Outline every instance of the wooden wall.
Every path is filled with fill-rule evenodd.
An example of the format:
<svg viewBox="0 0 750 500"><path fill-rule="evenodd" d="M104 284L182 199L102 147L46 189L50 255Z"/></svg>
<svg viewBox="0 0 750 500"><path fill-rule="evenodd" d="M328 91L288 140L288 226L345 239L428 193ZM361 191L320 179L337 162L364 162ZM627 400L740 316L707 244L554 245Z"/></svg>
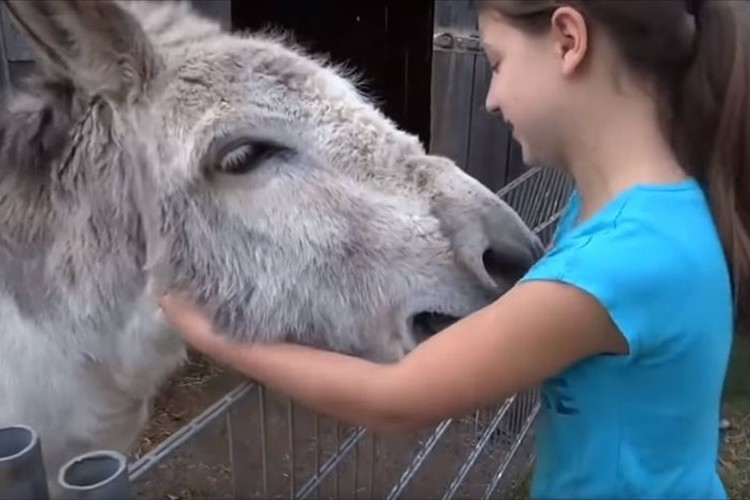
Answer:
<svg viewBox="0 0 750 500"><path fill-rule="evenodd" d="M433 152L450 157L471 175L493 190L497 190L527 170L521 161L519 147L516 141L512 139L509 127L499 117L491 115L486 111L485 102L491 75L491 71L479 43L476 14L467 0L435 0L433 57L432 64L431 148ZM455 40L450 48L445 48L441 42L447 35Z"/></svg>

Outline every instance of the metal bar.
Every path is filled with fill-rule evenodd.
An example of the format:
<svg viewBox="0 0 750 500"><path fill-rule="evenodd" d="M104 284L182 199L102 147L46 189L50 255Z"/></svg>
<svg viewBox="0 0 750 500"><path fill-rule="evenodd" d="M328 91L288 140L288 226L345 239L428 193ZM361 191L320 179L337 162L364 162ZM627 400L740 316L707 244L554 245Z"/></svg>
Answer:
<svg viewBox="0 0 750 500"><path fill-rule="evenodd" d="M358 483L359 461L359 447L358 445L354 447L354 461L353 484L353 495L355 499L358 497Z"/></svg>
<svg viewBox="0 0 750 500"><path fill-rule="evenodd" d="M498 468L497 471L492 480L487 487L481 498L484 500L489 498L496 489L512 459L514 458L523 439L530 429L535 419L538 412L539 405L537 404L527 419L517 438L514 442L509 452Z"/></svg>
<svg viewBox="0 0 750 500"><path fill-rule="evenodd" d="M296 466L295 457L294 434L294 407L292 401L289 399L287 404L288 410L288 415L287 415L289 431L288 437L289 441L290 469L290 498L294 498L296 485L295 472Z"/></svg>
<svg viewBox="0 0 750 500"><path fill-rule="evenodd" d="M539 233L540 233L546 229L553 224L559 221L561 214L558 213L547 220L543 222L534 228L534 232L538 234Z"/></svg>
<svg viewBox="0 0 750 500"><path fill-rule="evenodd" d="M315 460L315 464L316 476L318 475L321 467L320 465L322 452L321 448L320 431L320 415L316 413L315 418L315 425L314 432L316 447ZM319 483L316 482L315 491L316 496L319 496Z"/></svg>
<svg viewBox="0 0 750 500"><path fill-rule="evenodd" d="M542 167L535 167L530 169L525 173L521 175L506 185L496 192L496 195L502 198L508 195L508 193L512 192L516 189L521 185L528 181L528 179L538 174L542 171Z"/></svg>
<svg viewBox="0 0 750 500"><path fill-rule="evenodd" d="M107 499L130 500L136 500L127 472L127 458L120 453L112 451L93 451L75 457L60 468L57 481L61 490L61 497L70 500L103 500Z"/></svg>
<svg viewBox="0 0 750 500"><path fill-rule="evenodd" d="M354 446L359 442L366 432L364 428L360 427L351 434L341 445L333 456L327 460L315 476L314 476L298 491L297 498L307 498L339 463L340 463L350 450Z"/></svg>
<svg viewBox="0 0 750 500"><path fill-rule="evenodd" d="M433 37L433 50L438 51L455 52L477 54L481 54L482 50L480 38L478 32L474 30L469 30L457 31L453 29L438 27L436 33Z"/></svg>
<svg viewBox="0 0 750 500"><path fill-rule="evenodd" d="M39 436L35 430L25 424L0 428L0 500L47 500L49 495Z"/></svg>
<svg viewBox="0 0 750 500"><path fill-rule="evenodd" d="M241 490L238 484L238 456L238 439L234 438L236 432L237 432L235 423L234 423L230 412L227 412L224 418L226 423L227 429L228 454L229 458L233 482L233 491L236 496Z"/></svg>
<svg viewBox="0 0 750 500"><path fill-rule="evenodd" d="M419 451L417 452L416 456L397 481L392 488L387 497L389 499L395 499L401 494L408 483L412 479L434 447L444 434L453 421L453 419L446 419L438 425Z"/></svg>
<svg viewBox="0 0 750 500"><path fill-rule="evenodd" d="M262 485L264 498L268 498L268 479L267 456L267 443L266 422L265 399L265 390L263 386L259 386L259 400L260 422L261 446L262 472Z"/></svg>
<svg viewBox="0 0 750 500"><path fill-rule="evenodd" d="M189 423L181 428L160 444L129 467L129 479L134 482L187 441L192 438L213 422L222 416L231 408L247 395L255 385L251 382L244 382L208 408Z"/></svg>
<svg viewBox="0 0 750 500"><path fill-rule="evenodd" d="M371 433L370 438L370 444L371 442L370 451L370 465L368 491L368 498L373 498L374 486L375 462L376 438L375 434Z"/></svg>
<svg viewBox="0 0 750 500"><path fill-rule="evenodd" d="M480 411L476 410L474 413L474 417L473 422L474 424L473 429L474 435L478 434L479 428Z"/></svg>
<svg viewBox="0 0 750 500"><path fill-rule="evenodd" d="M5 33L0 27L0 90L5 95L1 96L5 99L9 97L12 92L12 84L9 61L8 60L8 51L6 45ZM6 13L4 4L0 9L0 21L5 17Z"/></svg>
<svg viewBox="0 0 750 500"><path fill-rule="evenodd" d="M251 419L248 418L248 414L256 414L257 398L261 386L254 385L253 397L247 396L241 399L238 404L225 413L225 423L227 431L226 437L228 448L228 455L232 480L232 490L235 497L247 495L258 488L258 477L250 478L247 473L255 464L255 454L258 450L257 441L254 436L258 429L257 424L251 426Z"/></svg>
<svg viewBox="0 0 750 500"><path fill-rule="evenodd" d="M484 449L501 421L505 416L512 403L516 398L515 394L505 401L494 417L484 431L478 443L474 447L449 486L442 498L447 500L454 496L462 484L470 470L474 465L480 454Z"/></svg>
<svg viewBox="0 0 750 500"><path fill-rule="evenodd" d="M335 498L339 498L340 494L339 486L340 476L340 470L338 467L335 468L334 483ZM335 426L336 444L336 448L339 449L341 445L341 441L340 432L341 428L339 422L336 422Z"/></svg>

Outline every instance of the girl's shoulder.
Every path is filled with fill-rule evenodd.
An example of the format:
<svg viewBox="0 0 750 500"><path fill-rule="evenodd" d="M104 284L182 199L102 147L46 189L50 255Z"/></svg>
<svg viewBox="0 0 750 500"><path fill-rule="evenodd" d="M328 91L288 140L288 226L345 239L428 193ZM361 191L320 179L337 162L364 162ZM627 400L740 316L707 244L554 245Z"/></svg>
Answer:
<svg viewBox="0 0 750 500"><path fill-rule="evenodd" d="M640 185L623 192L590 218L577 225L578 194L573 192L562 216L551 248L527 273L522 280L552 280L569 284L583 290L599 300L631 344L631 352L646 337L655 341L653 332L660 329L666 333L667 327L653 324L661 318L673 318L675 310L693 309L721 324L731 321L732 300L728 268L709 206L699 185L693 179L679 183L663 185Z"/></svg>
<svg viewBox="0 0 750 500"><path fill-rule="evenodd" d="M564 254L566 259L577 261L583 258L591 259L599 255L606 261L621 257L641 257L640 261L663 261L665 269L679 269L690 260L722 265L725 260L718 232L706 196L698 183L691 178L681 182L666 184L640 184L623 191L590 217L580 223L576 223L580 206L580 198L577 191L573 191L561 216L553 242L544 260Z"/></svg>

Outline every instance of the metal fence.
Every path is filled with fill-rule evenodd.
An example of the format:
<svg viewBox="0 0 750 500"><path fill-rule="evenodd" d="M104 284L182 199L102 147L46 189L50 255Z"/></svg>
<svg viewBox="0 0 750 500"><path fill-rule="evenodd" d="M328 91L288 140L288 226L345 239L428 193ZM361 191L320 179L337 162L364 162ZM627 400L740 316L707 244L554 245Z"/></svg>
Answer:
<svg viewBox="0 0 750 500"><path fill-rule="evenodd" d="M526 474L529 456L527 439L538 409L537 390L520 393L496 405L460 419L449 419L427 432L398 436L378 436L361 428L347 426L306 410L252 382L241 384L159 445L131 465L130 476L140 496L147 498L382 498L490 498ZM570 179L559 171L533 168L498 192L540 236L545 245L551 240L559 215L572 187Z"/></svg>

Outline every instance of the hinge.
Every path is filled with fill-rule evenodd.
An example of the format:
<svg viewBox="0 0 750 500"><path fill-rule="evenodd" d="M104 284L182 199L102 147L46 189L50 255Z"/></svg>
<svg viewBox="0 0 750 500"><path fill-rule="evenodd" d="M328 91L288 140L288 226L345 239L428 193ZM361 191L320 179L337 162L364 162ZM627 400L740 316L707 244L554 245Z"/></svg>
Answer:
<svg viewBox="0 0 750 500"><path fill-rule="evenodd" d="M481 53L482 49L480 39L478 34L474 32L457 32L446 30L439 30L433 37L433 48L438 50L454 52Z"/></svg>

